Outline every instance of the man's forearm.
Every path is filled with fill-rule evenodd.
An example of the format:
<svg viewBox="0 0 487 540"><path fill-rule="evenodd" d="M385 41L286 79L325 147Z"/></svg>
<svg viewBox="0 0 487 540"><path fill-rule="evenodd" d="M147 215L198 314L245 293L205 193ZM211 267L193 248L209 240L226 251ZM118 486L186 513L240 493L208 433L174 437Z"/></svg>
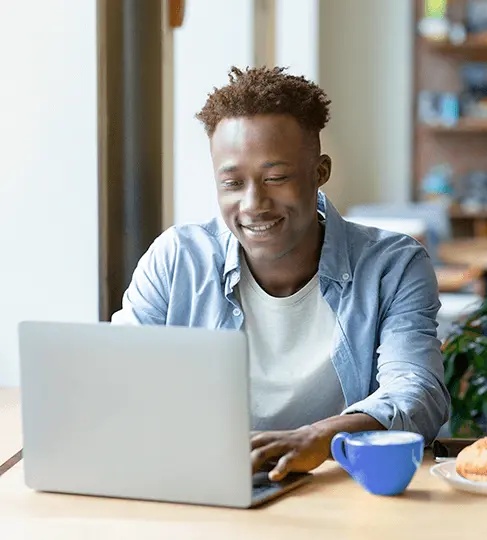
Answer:
<svg viewBox="0 0 487 540"><path fill-rule="evenodd" d="M340 432L346 432L351 433L365 431L385 430L386 428L374 418L364 413L353 413L339 416L335 416L325 419L313 424L313 427L317 429L323 437L330 440L335 435Z"/></svg>

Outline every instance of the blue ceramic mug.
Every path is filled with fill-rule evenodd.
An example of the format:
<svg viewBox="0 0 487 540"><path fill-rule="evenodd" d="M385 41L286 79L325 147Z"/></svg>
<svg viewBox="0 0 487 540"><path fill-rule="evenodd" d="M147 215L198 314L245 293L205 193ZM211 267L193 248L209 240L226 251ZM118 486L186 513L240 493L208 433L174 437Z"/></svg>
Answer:
<svg viewBox="0 0 487 540"><path fill-rule="evenodd" d="M334 459L361 485L370 493L380 495L396 495L404 492L423 460L424 446L424 436L412 432L396 431L370 431L351 434L343 432L336 434L331 443L331 451Z"/></svg>

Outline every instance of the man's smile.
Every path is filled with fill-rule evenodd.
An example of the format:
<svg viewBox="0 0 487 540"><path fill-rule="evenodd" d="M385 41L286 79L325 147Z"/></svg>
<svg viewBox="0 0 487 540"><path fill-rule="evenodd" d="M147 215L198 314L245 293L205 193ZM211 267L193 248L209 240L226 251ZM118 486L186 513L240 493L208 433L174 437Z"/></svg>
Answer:
<svg viewBox="0 0 487 540"><path fill-rule="evenodd" d="M279 218L275 220L243 225L245 224L241 224L240 227L244 235L251 239L262 238L266 238L270 236L274 236L280 227L284 220L284 218Z"/></svg>

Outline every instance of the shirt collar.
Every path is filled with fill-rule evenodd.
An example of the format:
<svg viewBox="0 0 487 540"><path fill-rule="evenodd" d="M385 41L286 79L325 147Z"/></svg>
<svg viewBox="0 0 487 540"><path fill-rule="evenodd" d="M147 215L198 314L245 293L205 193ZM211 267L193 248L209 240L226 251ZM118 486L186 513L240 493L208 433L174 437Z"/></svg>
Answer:
<svg viewBox="0 0 487 540"><path fill-rule="evenodd" d="M319 264L319 274L332 280L339 282L347 282L352 280L352 274L349 253L348 237L346 228L347 223L332 204L320 190L318 193L318 211L322 212L326 218L326 225L324 241Z"/></svg>
<svg viewBox="0 0 487 540"><path fill-rule="evenodd" d="M320 259L318 271L320 275L338 282L347 282L352 280L352 274L349 256L348 241L345 221L331 203L320 190L318 193L318 211L322 213L326 219L326 225L324 241ZM239 243L235 236L230 231L228 239L227 251L224 269L224 280L232 272L236 270L240 270ZM238 272L228 285L231 289L238 280L240 276L240 272Z"/></svg>

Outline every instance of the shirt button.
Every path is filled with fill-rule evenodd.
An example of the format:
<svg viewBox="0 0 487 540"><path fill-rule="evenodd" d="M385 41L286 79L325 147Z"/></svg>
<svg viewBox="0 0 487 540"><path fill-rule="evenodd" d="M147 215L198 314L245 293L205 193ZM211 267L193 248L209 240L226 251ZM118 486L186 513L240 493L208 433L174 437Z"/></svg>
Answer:
<svg viewBox="0 0 487 540"><path fill-rule="evenodd" d="M344 273L342 276L342 279L346 281L350 279L350 275L348 273Z"/></svg>
<svg viewBox="0 0 487 540"><path fill-rule="evenodd" d="M233 315L237 317L241 316L242 313L240 309L236 308L233 311Z"/></svg>

